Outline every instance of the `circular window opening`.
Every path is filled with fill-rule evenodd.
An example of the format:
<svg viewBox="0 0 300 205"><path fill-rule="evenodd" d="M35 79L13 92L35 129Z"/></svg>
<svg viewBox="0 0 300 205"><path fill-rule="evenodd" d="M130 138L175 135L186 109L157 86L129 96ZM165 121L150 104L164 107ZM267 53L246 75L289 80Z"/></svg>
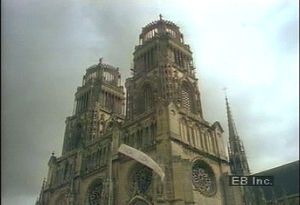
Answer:
<svg viewBox="0 0 300 205"><path fill-rule="evenodd" d="M212 170L209 165L204 162L200 160L198 160L194 162L192 168L192 182L194 186L194 188L198 190L200 192L205 195L210 196L214 195L216 192L216 181L215 176Z"/></svg>
<svg viewBox="0 0 300 205"><path fill-rule="evenodd" d="M91 186L89 190L88 197L88 205L100 205L103 203L101 203L103 199L102 195L103 193L103 184L101 180L99 180Z"/></svg>
<svg viewBox="0 0 300 205"><path fill-rule="evenodd" d="M135 167L134 167L130 175L129 176L129 182L130 180L129 187L129 191L130 195L138 195L142 194L142 195L147 193L151 184L152 178L152 170L149 168L140 164L139 164Z"/></svg>

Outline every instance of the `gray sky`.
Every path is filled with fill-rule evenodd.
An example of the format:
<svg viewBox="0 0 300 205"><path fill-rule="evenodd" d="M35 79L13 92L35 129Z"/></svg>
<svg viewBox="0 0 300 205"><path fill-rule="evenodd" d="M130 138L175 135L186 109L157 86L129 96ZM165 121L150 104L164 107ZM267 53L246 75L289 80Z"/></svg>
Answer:
<svg viewBox="0 0 300 205"><path fill-rule="evenodd" d="M198 75L204 113L209 122L220 121L227 134L227 127L223 87L227 87L234 118L239 133L243 139L252 172L256 172L293 161L298 159L298 117L299 51L298 2L293 0L235 0L189 1L166 0L146 1L123 0L118 1L72 0L59 1L55 0L42 1L36 0L3 0L2 5L2 152L2 204L8 205L25 204L33 204L39 192L43 177L47 176L47 163L52 151L60 155L63 139L65 118L72 113L75 89L81 84L81 79L87 67L98 62L99 57L104 57L104 62L120 67L123 81L128 77L134 47L137 43L141 28L151 21L157 20L160 13L166 18L180 26L186 41L191 46Z"/></svg>

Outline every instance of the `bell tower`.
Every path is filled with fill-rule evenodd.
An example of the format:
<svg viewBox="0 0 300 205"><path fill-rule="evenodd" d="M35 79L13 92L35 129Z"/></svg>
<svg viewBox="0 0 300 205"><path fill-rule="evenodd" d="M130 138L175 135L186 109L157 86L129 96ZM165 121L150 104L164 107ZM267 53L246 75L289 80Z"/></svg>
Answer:
<svg viewBox="0 0 300 205"><path fill-rule="evenodd" d="M78 87L75 96L75 105L73 115L66 118L66 125L63 149L62 153L64 154L68 152L94 142L100 138L109 126L109 122L113 116L119 121L123 121L125 117L124 114L124 106L125 94L123 88L120 83L120 76L119 69L104 63L101 57L98 64L92 66L87 69L82 81L82 86Z"/></svg>
<svg viewBox="0 0 300 205"><path fill-rule="evenodd" d="M165 179L163 183L158 176L154 174L150 175L133 160L121 157L119 162L116 161L115 166L124 171L119 176L119 180L128 183L131 191L126 195L126 189L121 186L117 187L119 195L116 199L125 199L125 203L120 200L115 204L135 204L136 199L142 200L147 204L199 204L206 204L223 205L224 187L221 181L223 174L230 171L222 136L223 130L219 122L211 124L204 119L201 103L200 92L193 62L192 52L189 46L184 41L184 37L177 25L170 21L163 19L161 15L159 19L146 25L139 36L139 45L135 46L132 73L132 77L126 80L126 115L121 142L144 152L158 163L165 172ZM138 179L139 174L132 176L132 172L145 174L144 179ZM115 170L115 175L119 171ZM136 179L134 183L132 179Z"/></svg>
<svg viewBox="0 0 300 205"><path fill-rule="evenodd" d="M203 118L200 97L200 93L197 87L197 80L195 76L195 67L193 66L192 53L189 46L184 43L183 34L180 32L179 27L172 22L164 20L160 14L160 19L147 25L143 28L139 38L140 44L135 47L134 56L133 77L127 80L126 86L127 90L127 118L132 119L145 111L150 109L160 100L166 103L172 102L191 114Z"/></svg>

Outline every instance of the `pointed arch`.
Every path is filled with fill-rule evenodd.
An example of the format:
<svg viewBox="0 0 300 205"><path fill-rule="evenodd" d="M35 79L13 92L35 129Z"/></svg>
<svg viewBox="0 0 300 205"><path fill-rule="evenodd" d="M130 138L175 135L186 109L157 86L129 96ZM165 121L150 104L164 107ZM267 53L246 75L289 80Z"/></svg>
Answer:
<svg viewBox="0 0 300 205"><path fill-rule="evenodd" d="M151 205L153 204L142 197L140 196L136 196L134 197L129 201L128 205Z"/></svg>
<svg viewBox="0 0 300 205"><path fill-rule="evenodd" d="M187 131L188 131L187 128L188 130L186 119L182 118L181 120L180 118L180 131L181 139L185 142L186 142L188 141L187 134L188 136Z"/></svg>
<svg viewBox="0 0 300 205"><path fill-rule="evenodd" d="M146 111L152 109L153 105L154 105L153 94L153 89L150 85L150 84L146 83L148 84L144 84L142 88L143 92L142 94L143 96L144 101L143 102L144 111Z"/></svg>
<svg viewBox="0 0 300 205"><path fill-rule="evenodd" d="M152 177L153 179L153 170L148 167L140 163L135 163L131 168L129 172L128 173L127 179L128 179L127 187L128 193L130 196L143 195L146 193L152 192L151 191L151 187L153 186Z"/></svg>
<svg viewBox="0 0 300 205"><path fill-rule="evenodd" d="M154 106L154 89L152 85L147 81L146 82L142 84L140 89L138 93L137 94L137 102L136 108L137 114L141 114L152 109Z"/></svg>
<svg viewBox="0 0 300 205"><path fill-rule="evenodd" d="M189 127L188 125L188 141L190 145L195 146L196 146L195 137L195 133L194 124L192 123L188 123Z"/></svg>
<svg viewBox="0 0 300 205"><path fill-rule="evenodd" d="M207 151L209 150L208 141L208 137L207 130L204 130L203 136L204 142L203 140L204 144L204 150Z"/></svg>
<svg viewBox="0 0 300 205"><path fill-rule="evenodd" d="M200 142L201 146L200 144L201 149L203 149L204 151L205 147L205 139L204 141L205 137L205 134L203 133L205 133L202 127L199 127L200 137Z"/></svg>
<svg viewBox="0 0 300 205"><path fill-rule="evenodd" d="M193 127L194 132L195 136L194 134L195 140L195 145L197 148L201 147L200 136L200 130L198 125L196 123Z"/></svg>
<svg viewBox="0 0 300 205"><path fill-rule="evenodd" d="M150 144L154 144L155 142L155 140L157 132L157 126L156 121L152 122L151 121L150 130Z"/></svg>

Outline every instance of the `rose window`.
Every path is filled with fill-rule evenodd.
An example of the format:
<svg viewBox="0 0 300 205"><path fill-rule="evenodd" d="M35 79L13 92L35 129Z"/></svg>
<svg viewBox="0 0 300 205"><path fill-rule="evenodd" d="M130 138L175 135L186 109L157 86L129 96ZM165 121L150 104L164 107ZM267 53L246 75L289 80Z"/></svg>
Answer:
<svg viewBox="0 0 300 205"><path fill-rule="evenodd" d="M212 170L211 169L206 163L200 161L196 161L193 166L192 169L192 181L195 188L203 194L208 195L212 195L216 192L216 188L215 177Z"/></svg>
<svg viewBox="0 0 300 205"><path fill-rule="evenodd" d="M91 189L88 196L88 203L89 201L88 205L100 205L101 200L102 196L103 186L102 182L99 181L99 182L94 185Z"/></svg>
<svg viewBox="0 0 300 205"><path fill-rule="evenodd" d="M133 170L133 171L129 177L130 182L131 181L129 189L129 192L133 195L140 194L144 194L148 191L151 184L152 178L152 170L145 166L139 165Z"/></svg>

